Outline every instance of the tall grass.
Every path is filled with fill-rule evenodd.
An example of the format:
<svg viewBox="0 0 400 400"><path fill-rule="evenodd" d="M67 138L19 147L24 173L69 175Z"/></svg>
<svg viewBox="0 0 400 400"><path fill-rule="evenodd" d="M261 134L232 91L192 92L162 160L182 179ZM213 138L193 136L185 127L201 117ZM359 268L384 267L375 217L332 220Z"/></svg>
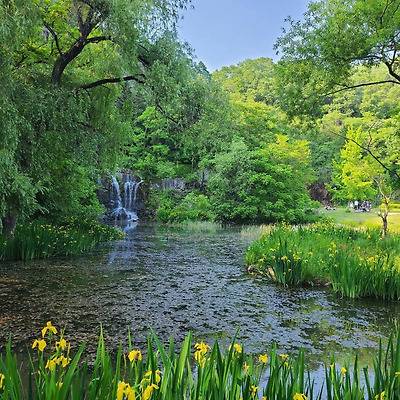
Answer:
<svg viewBox="0 0 400 400"><path fill-rule="evenodd" d="M73 351L69 344L49 322L46 326L51 328L35 344L34 354L30 356L28 365L20 365L9 342L4 354L0 354L0 400L64 400L68 399L107 400L185 400L249 400L253 399L274 400L346 400L350 399L365 400L398 400L400 396L400 334L392 336L386 348L381 347L377 352L372 371L366 366L361 372L357 358L351 367L338 367L334 360L326 366L324 381L318 390L307 368L302 351L295 357L279 353L274 347L270 353L253 356L246 353L242 345L234 341L229 348L222 348L217 342L211 347L205 343L194 343L190 334L185 338L179 350L172 339L168 345L163 345L154 333L150 335L144 353L134 347L130 336L125 350L120 346L114 357L108 352L102 334L100 336L94 362L89 365L84 354L84 345Z"/></svg>
<svg viewBox="0 0 400 400"><path fill-rule="evenodd" d="M316 224L304 227L281 226L264 235L250 246L246 254L246 262L250 269L266 275L271 279L285 286L314 285L319 284L330 285L335 292L342 296L351 298L364 297L373 297L394 300L400 300L400 235L393 235L383 240L378 230L368 230L362 231L330 224Z"/></svg>
<svg viewBox="0 0 400 400"><path fill-rule="evenodd" d="M241 237L248 239L255 240L259 238L260 236L268 233L272 230L274 226L270 224L268 225L252 225L242 226L241 229L240 233Z"/></svg>
<svg viewBox="0 0 400 400"><path fill-rule="evenodd" d="M222 229L222 225L220 223L209 221L198 221L184 220L186 221L172 223L168 223L168 227L171 227L184 230L189 232L198 233L213 233L217 232Z"/></svg>
<svg viewBox="0 0 400 400"><path fill-rule="evenodd" d="M79 254L94 248L98 243L109 240L114 240L122 237L122 233L114 228L99 223L95 221L89 221L72 219L68 219L58 225L54 225L41 221L36 221L22 225L17 226L16 230L13 236L9 238L0 236L0 260L28 260L58 256L67 256Z"/></svg>

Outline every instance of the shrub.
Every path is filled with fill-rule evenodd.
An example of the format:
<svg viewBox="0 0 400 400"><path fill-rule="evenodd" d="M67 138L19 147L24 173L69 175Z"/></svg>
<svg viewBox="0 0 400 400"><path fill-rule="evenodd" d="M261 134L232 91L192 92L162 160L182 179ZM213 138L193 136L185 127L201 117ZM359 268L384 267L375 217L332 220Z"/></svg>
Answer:
<svg viewBox="0 0 400 400"><path fill-rule="evenodd" d="M156 219L162 222L173 222L196 221L213 221L215 217L209 200L207 196L194 192L190 192L184 196L172 191L165 191L167 192L158 193L156 201L157 202L156 209Z"/></svg>
<svg viewBox="0 0 400 400"><path fill-rule="evenodd" d="M241 141L233 142L228 152L217 156L214 161L214 167L208 185L208 191L218 220L227 222L246 223L267 223L281 221L292 223L310 222L316 219L314 212L315 203L311 201L306 187L307 183L299 172L308 167L295 167L285 160L275 159L271 150L251 150Z"/></svg>

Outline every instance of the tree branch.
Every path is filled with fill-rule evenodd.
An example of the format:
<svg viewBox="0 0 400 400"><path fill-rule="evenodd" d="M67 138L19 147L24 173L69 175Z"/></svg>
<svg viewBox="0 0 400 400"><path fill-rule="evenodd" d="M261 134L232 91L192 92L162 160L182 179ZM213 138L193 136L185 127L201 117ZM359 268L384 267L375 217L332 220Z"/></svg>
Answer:
<svg viewBox="0 0 400 400"><path fill-rule="evenodd" d="M181 126L181 123L170 115L170 114L167 113L158 101L155 102L156 108L159 112L160 112L162 116L175 124L179 126Z"/></svg>
<svg viewBox="0 0 400 400"><path fill-rule="evenodd" d="M393 62L384 61L384 62L388 69L390 75L395 78L398 82L400 85L400 75L395 72L393 68L393 65L395 61L395 59L393 59Z"/></svg>
<svg viewBox="0 0 400 400"><path fill-rule="evenodd" d="M60 55L61 57L63 54L59 41L57 33L54 30L49 24L44 21L44 24L45 26L51 34L54 39L58 52Z"/></svg>
<svg viewBox="0 0 400 400"><path fill-rule="evenodd" d="M370 148L366 147L359 143L355 140L339 133L334 132L330 132L335 135L344 139L347 141L350 141L355 144L363 150L367 152L381 167L391 175L394 176L400 181L400 176L398 172L397 174L397 171L390 168L383 163L370 149Z"/></svg>
<svg viewBox="0 0 400 400"><path fill-rule="evenodd" d="M350 86L346 86L340 89L327 93L323 95L324 97L333 95L334 94L339 93L343 91L349 90L357 88L370 86L377 85L392 83L393 84L399 84L400 86L400 78L399 81L390 80L386 80L373 82L363 83Z"/></svg>
<svg viewBox="0 0 400 400"><path fill-rule="evenodd" d="M112 84L130 81L136 81L137 83L144 84L145 82L145 77L142 73L141 75L134 75L122 77L119 77L107 78L99 80L86 84L80 86L79 89L85 89L83 90L89 89L108 84Z"/></svg>
<svg viewBox="0 0 400 400"><path fill-rule="evenodd" d="M86 39L85 43L98 43L102 41L104 41L111 40L111 36L95 36L97 37L93 37Z"/></svg>

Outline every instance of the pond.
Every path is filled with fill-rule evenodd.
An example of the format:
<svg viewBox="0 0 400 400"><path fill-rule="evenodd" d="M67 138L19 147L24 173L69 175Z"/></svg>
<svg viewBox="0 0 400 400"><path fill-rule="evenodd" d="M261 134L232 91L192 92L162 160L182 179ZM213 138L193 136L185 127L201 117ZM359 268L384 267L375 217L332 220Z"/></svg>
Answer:
<svg viewBox="0 0 400 400"><path fill-rule="evenodd" d="M0 348L4 346L10 335L17 350L24 352L47 319L64 328L68 339L95 344L102 323L108 343L115 348L121 340L126 340L128 327L139 347L152 327L165 341L170 335L179 341L188 331L192 331L196 338L211 342L216 338L226 343L237 333L244 342L248 351L256 353L268 349L275 341L283 351L290 353L302 347L313 363L326 359L332 353L347 357L358 351L366 360L381 338L386 338L393 325L393 318L399 315L400 305L396 303L389 304L376 301L351 301L339 298L323 289L284 289L247 274L243 261L245 249L254 237L239 228L220 228L205 230L187 229L140 224L127 231L126 239L106 245L96 251L78 258L36 261L27 263L3 263L0 267Z"/></svg>

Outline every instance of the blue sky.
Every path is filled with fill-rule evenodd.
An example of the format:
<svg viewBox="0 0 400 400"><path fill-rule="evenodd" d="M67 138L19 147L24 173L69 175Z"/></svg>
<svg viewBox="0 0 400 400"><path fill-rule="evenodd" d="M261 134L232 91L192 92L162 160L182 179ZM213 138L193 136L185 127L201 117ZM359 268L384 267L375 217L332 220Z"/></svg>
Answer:
<svg viewBox="0 0 400 400"><path fill-rule="evenodd" d="M211 72L225 65L231 65L248 58L267 57L276 58L273 46L276 39L280 34L285 18L289 15L296 19L300 19L302 15L306 10L309 0L193 0L194 9L187 10L184 15L184 19L180 22L179 32L182 39L190 43L194 49L198 59L204 62Z"/></svg>

